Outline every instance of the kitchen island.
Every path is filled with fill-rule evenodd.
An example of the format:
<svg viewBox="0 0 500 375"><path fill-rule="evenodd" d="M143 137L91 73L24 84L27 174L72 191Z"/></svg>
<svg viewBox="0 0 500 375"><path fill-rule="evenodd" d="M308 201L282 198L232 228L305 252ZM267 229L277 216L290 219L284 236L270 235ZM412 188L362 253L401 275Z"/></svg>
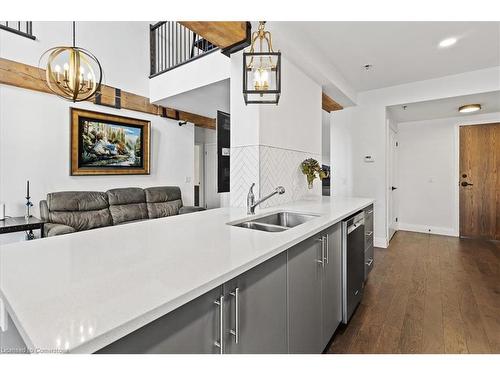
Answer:
<svg viewBox="0 0 500 375"><path fill-rule="evenodd" d="M312 197L304 200L260 210L256 216L283 210L319 215L310 221L281 232L272 233L227 225L246 217L246 210L241 208L222 208L184 215L97 229L68 235L6 245L0 249L0 294L5 310L30 352L58 351L73 353L93 353L118 340L268 260L372 204L373 200L365 198Z"/></svg>

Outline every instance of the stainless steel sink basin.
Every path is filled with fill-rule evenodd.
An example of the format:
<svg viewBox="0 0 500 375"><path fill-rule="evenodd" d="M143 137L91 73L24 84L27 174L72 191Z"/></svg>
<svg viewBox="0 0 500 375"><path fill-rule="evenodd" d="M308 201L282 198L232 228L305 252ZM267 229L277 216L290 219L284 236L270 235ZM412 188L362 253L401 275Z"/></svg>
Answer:
<svg viewBox="0 0 500 375"><path fill-rule="evenodd" d="M278 212L273 214L252 220L254 222L275 225L283 227L291 228L304 223L318 216L317 215L305 214L291 212Z"/></svg>
<svg viewBox="0 0 500 375"><path fill-rule="evenodd" d="M247 222L243 222L235 225L241 227L251 229L264 231L269 232L281 232L286 230L287 228L277 226L261 224L256 222L248 221Z"/></svg>
<svg viewBox="0 0 500 375"><path fill-rule="evenodd" d="M281 232L304 223L317 217L318 215L289 212L284 211L271 214L265 216L236 223L227 223L234 226L236 226L251 229L269 232Z"/></svg>

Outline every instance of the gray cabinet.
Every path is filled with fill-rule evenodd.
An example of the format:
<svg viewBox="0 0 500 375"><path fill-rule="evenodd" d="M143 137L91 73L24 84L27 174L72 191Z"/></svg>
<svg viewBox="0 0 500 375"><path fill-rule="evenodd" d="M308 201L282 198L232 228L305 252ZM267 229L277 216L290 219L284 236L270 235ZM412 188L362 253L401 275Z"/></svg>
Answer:
<svg viewBox="0 0 500 375"><path fill-rule="evenodd" d="M222 288L218 287L145 326L98 351L98 353L111 354L138 354L148 353L171 354L200 354L219 353L220 349L214 344L220 340L220 320L221 314L219 301L222 293Z"/></svg>
<svg viewBox="0 0 500 375"><path fill-rule="evenodd" d="M264 353L268 354L279 353L287 353L287 314L286 291L287 284L286 259L286 251L224 284L225 308L225 353L244 354Z"/></svg>
<svg viewBox="0 0 500 375"><path fill-rule="evenodd" d="M325 246L326 257L323 272L322 295L322 320L323 324L322 329L322 343L323 349L327 345L342 319L342 299L341 288L342 282L341 267L341 246L342 236L341 225L340 223L333 226L326 231L324 237L326 241Z"/></svg>
<svg viewBox="0 0 500 375"><path fill-rule="evenodd" d="M323 349L322 346L322 293L321 293L323 273L322 266L322 260L320 234L313 237L302 242L288 250L288 285L289 337L289 353L321 353Z"/></svg>
<svg viewBox="0 0 500 375"><path fill-rule="evenodd" d="M364 258L365 262L365 282L374 265L374 228L373 221L374 213L373 204L364 209L365 227L365 254Z"/></svg>
<svg viewBox="0 0 500 375"><path fill-rule="evenodd" d="M334 333L341 319L341 224L339 223L302 242L190 302L102 349L97 353L238 353L242 354L257 353L321 353Z"/></svg>
<svg viewBox="0 0 500 375"><path fill-rule="evenodd" d="M288 250L288 300L289 322L289 353L321 353L328 343L342 319L341 300L341 224L336 224L325 231L299 244Z"/></svg>

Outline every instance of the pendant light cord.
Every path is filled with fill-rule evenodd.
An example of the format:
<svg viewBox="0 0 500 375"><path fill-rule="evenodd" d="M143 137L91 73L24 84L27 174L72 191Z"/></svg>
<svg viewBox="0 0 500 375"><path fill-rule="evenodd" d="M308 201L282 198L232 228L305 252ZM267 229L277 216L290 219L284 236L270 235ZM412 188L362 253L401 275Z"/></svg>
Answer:
<svg viewBox="0 0 500 375"><path fill-rule="evenodd" d="M73 28L73 47L75 47L75 26L76 22L74 20L72 24Z"/></svg>

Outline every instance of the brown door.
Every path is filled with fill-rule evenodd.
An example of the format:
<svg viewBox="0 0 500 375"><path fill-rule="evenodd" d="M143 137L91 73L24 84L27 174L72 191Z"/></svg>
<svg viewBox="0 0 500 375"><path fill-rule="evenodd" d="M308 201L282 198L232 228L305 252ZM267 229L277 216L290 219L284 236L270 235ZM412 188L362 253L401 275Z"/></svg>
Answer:
<svg viewBox="0 0 500 375"><path fill-rule="evenodd" d="M460 236L480 238L500 241L500 123L465 126L460 126Z"/></svg>

